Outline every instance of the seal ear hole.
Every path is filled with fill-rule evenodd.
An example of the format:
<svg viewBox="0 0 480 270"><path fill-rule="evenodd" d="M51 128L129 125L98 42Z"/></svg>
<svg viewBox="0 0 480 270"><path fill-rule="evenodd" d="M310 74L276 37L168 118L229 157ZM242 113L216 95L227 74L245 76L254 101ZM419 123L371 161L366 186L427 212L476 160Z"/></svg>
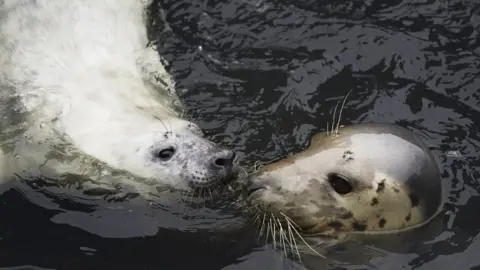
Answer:
<svg viewBox="0 0 480 270"><path fill-rule="evenodd" d="M157 153L157 157L161 159L159 160L166 161L170 160L173 156L175 152L175 148L173 147L168 147L161 150Z"/></svg>
<svg viewBox="0 0 480 270"><path fill-rule="evenodd" d="M353 188L349 180L344 176L334 173L328 175L328 181L329 183L335 191L336 192L341 195L345 195L351 192L352 192Z"/></svg>

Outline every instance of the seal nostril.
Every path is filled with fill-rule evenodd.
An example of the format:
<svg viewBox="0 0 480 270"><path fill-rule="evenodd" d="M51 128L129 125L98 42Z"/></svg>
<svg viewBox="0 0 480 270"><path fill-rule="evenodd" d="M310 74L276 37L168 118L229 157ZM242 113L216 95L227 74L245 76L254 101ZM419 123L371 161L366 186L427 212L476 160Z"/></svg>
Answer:
<svg viewBox="0 0 480 270"><path fill-rule="evenodd" d="M227 161L223 158L217 158L215 161L215 165L220 166L218 167L222 167L225 166L226 162Z"/></svg>
<svg viewBox="0 0 480 270"><path fill-rule="evenodd" d="M219 157L214 160L214 164L219 167L224 167L231 166L233 163L236 156L236 153L232 151L229 151L229 152L225 154L221 157Z"/></svg>

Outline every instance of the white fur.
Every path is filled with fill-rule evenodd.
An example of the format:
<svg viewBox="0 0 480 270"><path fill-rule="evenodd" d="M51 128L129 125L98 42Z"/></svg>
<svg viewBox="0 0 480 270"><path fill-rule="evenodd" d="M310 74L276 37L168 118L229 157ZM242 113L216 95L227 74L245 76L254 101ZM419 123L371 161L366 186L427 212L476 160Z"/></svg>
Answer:
<svg viewBox="0 0 480 270"><path fill-rule="evenodd" d="M146 1L136 0L6 0L0 2L0 113L12 113L6 103L18 100L20 104L19 114L24 113L24 137L31 140L18 141L11 153L4 153L3 174L45 163L46 156L54 145L67 144L117 169L126 170L139 177L152 178L178 186L178 174L181 169L166 165L155 164L149 155L153 147L161 147L167 141L164 137L167 129L173 133L168 143L178 144L190 140L197 140L202 136L195 125L179 118L172 105L172 100L176 99L171 81L160 62L158 55L147 43L146 29L144 19ZM154 76L163 80L163 84L154 85ZM154 86L167 85L164 91L158 91ZM181 135L182 142L175 141L175 135ZM60 171L61 167L57 164L48 167L58 166L53 170ZM17 154L17 160L11 158L12 152Z"/></svg>

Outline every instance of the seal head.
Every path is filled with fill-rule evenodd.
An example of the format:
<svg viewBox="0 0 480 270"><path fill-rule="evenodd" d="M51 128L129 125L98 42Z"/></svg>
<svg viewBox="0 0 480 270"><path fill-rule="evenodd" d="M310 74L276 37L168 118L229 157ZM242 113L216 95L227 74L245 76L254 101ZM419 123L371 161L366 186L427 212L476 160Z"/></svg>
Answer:
<svg viewBox="0 0 480 270"><path fill-rule="evenodd" d="M289 158L265 166L248 178L244 190L246 201L256 212L269 213L279 219L293 223L300 229L303 236L316 235L336 236L351 233L388 233L410 229L424 224L436 215L443 204L442 185L441 178L434 158L422 141L410 131L400 126L389 124L359 124L341 128L337 134L329 135L324 133L314 136L309 148Z"/></svg>
<svg viewBox="0 0 480 270"><path fill-rule="evenodd" d="M171 182L175 187L189 186L193 188L207 188L229 183L235 176L238 172L238 159L236 154L233 150L220 146L205 138L202 132L198 126L191 122L179 119L175 119L171 130L159 132L150 139L141 138L140 145L144 145L144 142L154 142L148 147L138 147L136 152L144 158L135 157L131 158L125 156L124 163L121 167L129 167L131 172L136 170L135 162L140 160L138 175L144 175L150 178L163 178L160 182Z"/></svg>
<svg viewBox="0 0 480 270"><path fill-rule="evenodd" d="M15 1L0 1L0 118L0 165L1 179L14 179L20 173L32 178L38 177L60 179L67 175L75 175L112 185L132 187L145 194L154 191L151 187L167 186L185 190L195 187L213 188L231 179L237 173L238 163L235 153L206 139L195 124L183 118L181 105L176 94L175 83L164 67L157 51L148 43L145 4L150 1L129 0L123 1L41 1L19 0Z"/></svg>

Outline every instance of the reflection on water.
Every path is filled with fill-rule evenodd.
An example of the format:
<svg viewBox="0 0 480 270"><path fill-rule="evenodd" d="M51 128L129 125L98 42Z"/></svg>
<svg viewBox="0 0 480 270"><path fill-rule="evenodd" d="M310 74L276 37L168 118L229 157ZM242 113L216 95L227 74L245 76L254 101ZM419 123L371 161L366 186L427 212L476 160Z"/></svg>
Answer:
<svg viewBox="0 0 480 270"><path fill-rule="evenodd" d="M470 0L431 1L425 0L405 1L263 0L160 0L154 2L151 38L161 46L161 54L169 61L169 70L178 82L179 94L190 110L189 114L214 141L230 145L247 158L247 163L276 160L307 147L311 134L324 130L331 120L335 105L352 89L343 114L342 124L370 122L394 122L411 129L425 140L441 163L442 180L446 182L448 195L444 213L427 231L396 241L409 244L398 252L379 245L388 242L395 246L394 240L372 239L370 244L344 246L330 252L328 262L310 258L304 262L312 269L336 268L355 269L466 269L479 265L480 239L480 222L475 218L480 200L479 172L480 130L475 123L480 117L480 3ZM75 212L63 207L44 209L35 206L17 191L9 191L0 196L0 236L1 266L35 265L43 268L66 269L190 269L200 266L204 269L278 269L293 264L281 261L278 254L257 244L250 228L219 231L199 230L192 232L182 227L182 221L170 224L171 220L134 204L114 204L124 209L110 214L104 207L100 212L75 206ZM89 223L96 218L110 223L94 223L98 227L83 231L72 228L87 219ZM115 228L123 228L123 233L112 232L109 239L98 236L99 231ZM116 238L136 230L135 238ZM159 14L160 4L164 10L164 22ZM218 217L237 215L221 213Z"/></svg>
<svg viewBox="0 0 480 270"><path fill-rule="evenodd" d="M480 222L468 217L475 216L479 190L477 162L480 144L479 127L474 123L480 116L480 4L472 1L330 1L225 0L193 1L165 0L156 2L165 10L166 24L157 19L150 34L163 48L162 53L170 63L170 70L184 90L182 96L195 118L218 141L227 143L243 153L250 164L258 160L267 161L279 159L306 147L312 134L325 129L327 122L331 122L334 106L352 89L344 114L342 124L370 122L394 122L411 129L425 140L441 163L443 179L446 183L448 195L444 213L420 242L399 253L393 253L371 246L346 248L350 261L329 262L331 267L359 268L352 263L360 261L365 268L398 269L422 268L465 269L480 264L476 256L480 249L480 241L475 240L480 228ZM249 260L260 262L268 257L256 256ZM249 269L241 264L230 269Z"/></svg>

